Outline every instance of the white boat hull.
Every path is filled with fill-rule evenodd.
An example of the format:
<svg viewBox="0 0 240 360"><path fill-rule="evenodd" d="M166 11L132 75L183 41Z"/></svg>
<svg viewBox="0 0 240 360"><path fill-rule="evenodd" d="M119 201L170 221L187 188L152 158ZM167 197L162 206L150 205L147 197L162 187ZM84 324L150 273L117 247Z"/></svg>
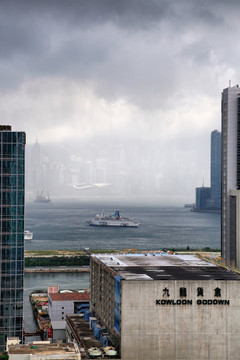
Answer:
<svg viewBox="0 0 240 360"><path fill-rule="evenodd" d="M125 221L117 221L119 220L113 221L97 221L93 220L89 222L90 227L91 226L108 227L138 227L139 225L139 223L136 223L128 221L124 222Z"/></svg>
<svg viewBox="0 0 240 360"><path fill-rule="evenodd" d="M137 220L120 216L120 214L118 210L116 210L114 216L111 215L109 216L104 215L104 212L101 213L96 215L95 218L88 222L89 226L109 227L138 227L140 223Z"/></svg>
<svg viewBox="0 0 240 360"><path fill-rule="evenodd" d="M32 240L33 236L33 233L27 230L25 231L24 232L24 240L27 241Z"/></svg>

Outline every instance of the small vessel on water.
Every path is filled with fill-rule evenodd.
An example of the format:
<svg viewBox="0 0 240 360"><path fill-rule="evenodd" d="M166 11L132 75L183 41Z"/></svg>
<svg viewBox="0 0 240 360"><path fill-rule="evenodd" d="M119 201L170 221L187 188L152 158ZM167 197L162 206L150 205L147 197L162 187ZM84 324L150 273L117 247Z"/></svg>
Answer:
<svg viewBox="0 0 240 360"><path fill-rule="evenodd" d="M33 232L28 231L30 230L25 230L24 233L24 240L29 241L27 240L32 240L33 236Z"/></svg>
<svg viewBox="0 0 240 360"><path fill-rule="evenodd" d="M43 190L39 195L39 192L33 201L37 203L47 203L51 202L51 200L48 193L48 197L47 197L43 194Z"/></svg>
<svg viewBox="0 0 240 360"><path fill-rule="evenodd" d="M87 223L91 226L111 227L138 227L140 223L138 222L140 221L120 216L119 210L116 210L114 215L105 215L103 210L101 214L97 214L94 219L93 219Z"/></svg>

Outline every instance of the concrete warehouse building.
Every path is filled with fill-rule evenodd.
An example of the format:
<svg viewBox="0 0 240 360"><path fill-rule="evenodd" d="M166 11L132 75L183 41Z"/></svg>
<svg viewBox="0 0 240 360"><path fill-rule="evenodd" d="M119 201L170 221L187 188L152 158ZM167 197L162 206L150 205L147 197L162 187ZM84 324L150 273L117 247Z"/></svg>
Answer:
<svg viewBox="0 0 240 360"><path fill-rule="evenodd" d="M116 344L119 348L122 360L141 360L176 359L180 360L207 359L228 360L239 359L240 347L240 275L202 260L192 255L141 254L95 255L91 257L91 276L90 309L100 325L114 338Z"/></svg>

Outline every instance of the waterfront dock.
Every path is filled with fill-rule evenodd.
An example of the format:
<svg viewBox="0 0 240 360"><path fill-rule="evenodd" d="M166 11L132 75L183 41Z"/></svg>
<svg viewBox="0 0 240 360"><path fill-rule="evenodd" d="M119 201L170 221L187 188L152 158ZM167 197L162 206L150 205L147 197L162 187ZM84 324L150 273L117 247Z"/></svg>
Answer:
<svg viewBox="0 0 240 360"><path fill-rule="evenodd" d="M38 327L38 331L37 329L34 333L25 333L24 331L24 336L40 336L42 340L45 340L52 337L51 321L48 314L48 295L46 292L42 292L38 291L39 292L31 293L29 297L32 308L34 318Z"/></svg>

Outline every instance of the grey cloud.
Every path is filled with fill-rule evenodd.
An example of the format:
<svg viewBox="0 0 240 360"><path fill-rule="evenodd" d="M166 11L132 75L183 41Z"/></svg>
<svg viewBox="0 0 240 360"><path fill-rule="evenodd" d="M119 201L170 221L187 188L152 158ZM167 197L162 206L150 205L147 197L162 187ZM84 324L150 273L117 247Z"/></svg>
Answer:
<svg viewBox="0 0 240 360"><path fill-rule="evenodd" d="M145 23L155 19L159 20L159 16L163 17L168 12L169 6L167 0L158 1L154 0L147 2L144 0L122 0L120 1L104 0L44 0L40 1L36 0L10 0L7 2L2 1L1 6L1 10L7 13L11 12L14 16L17 14L26 17L38 14L38 16L43 17L49 16L52 18L58 19L62 18L63 22L70 21L72 26L76 23L79 27L81 23L85 24L96 23L107 21L117 22L121 19L126 18L126 22L131 26L135 26L139 23Z"/></svg>
<svg viewBox="0 0 240 360"><path fill-rule="evenodd" d="M211 45L206 42L206 40L202 39L199 41L197 41L189 45L185 46L182 52L181 51L181 55L187 59L191 58L192 61L198 65L203 66L207 65L210 63L211 59L210 60L211 52L212 48Z"/></svg>
<svg viewBox="0 0 240 360"><path fill-rule="evenodd" d="M124 97L142 107L158 106L165 103L166 94L173 92L181 82L182 87L189 86L184 73L193 74L197 70L191 67L191 61L203 69L209 65L211 52L214 48L220 61L224 61L224 52L218 38L218 33L227 27L225 11L232 16L233 11L239 8L239 4L232 0L226 4L219 0L217 9L214 1L195 1L123 0L119 1L107 0L10 0L0 2L0 64L1 88L16 86L27 77L70 77L76 80L92 82L98 94L111 100L120 97ZM197 34L197 39L189 43L184 43L184 37Z"/></svg>
<svg viewBox="0 0 240 360"><path fill-rule="evenodd" d="M38 47L41 52L42 45L50 43L57 35L60 28L63 32L84 31L102 26L108 22L119 28L134 30L155 30L151 27L167 21L174 27L175 23L179 31L190 23L198 22L204 19L212 24L213 22L215 11L211 11L211 2L207 6L205 1L197 2L185 1L181 2L175 1L170 2L168 1L123 0L119 1L105 0L43 0L11 0L0 2L1 18L0 27L1 31L0 40L0 45L8 49L13 46L15 52L22 50L29 49L30 52ZM9 54L6 50L4 54ZM48 47L44 49L47 51Z"/></svg>

